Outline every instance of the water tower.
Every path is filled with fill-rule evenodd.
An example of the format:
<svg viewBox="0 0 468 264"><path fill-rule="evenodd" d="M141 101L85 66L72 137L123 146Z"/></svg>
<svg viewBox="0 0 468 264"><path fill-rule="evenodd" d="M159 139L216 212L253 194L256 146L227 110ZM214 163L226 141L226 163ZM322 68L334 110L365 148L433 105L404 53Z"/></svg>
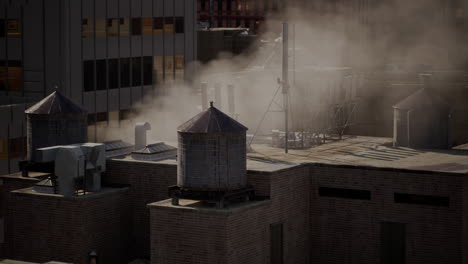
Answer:
<svg viewBox="0 0 468 264"><path fill-rule="evenodd" d="M247 185L246 164L246 127L214 107L211 101L210 107L178 127L178 165L177 186L171 187L172 194L185 198L189 198L194 195L206 201L213 201L222 207L224 201L236 196L246 198L252 196L253 189ZM173 203L177 205L178 201L173 199Z"/></svg>
<svg viewBox="0 0 468 264"><path fill-rule="evenodd" d="M55 91L48 96L25 111L27 118L27 144L28 160L35 160L35 149L59 145L68 145L78 143L83 143L87 141L87 111L63 95L59 91Z"/></svg>

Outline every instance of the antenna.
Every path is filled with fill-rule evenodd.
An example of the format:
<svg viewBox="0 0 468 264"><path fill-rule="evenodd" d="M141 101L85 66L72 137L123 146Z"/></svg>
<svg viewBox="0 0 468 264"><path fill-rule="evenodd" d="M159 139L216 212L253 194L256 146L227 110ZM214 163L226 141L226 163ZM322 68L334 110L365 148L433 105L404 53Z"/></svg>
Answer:
<svg viewBox="0 0 468 264"><path fill-rule="evenodd" d="M282 37L283 43L283 47L282 70L282 88L283 100L283 104L285 119L285 153L288 153L288 142L289 126L288 122L289 122L288 118L289 114L289 91L288 68L288 23L284 22L283 25L283 33Z"/></svg>

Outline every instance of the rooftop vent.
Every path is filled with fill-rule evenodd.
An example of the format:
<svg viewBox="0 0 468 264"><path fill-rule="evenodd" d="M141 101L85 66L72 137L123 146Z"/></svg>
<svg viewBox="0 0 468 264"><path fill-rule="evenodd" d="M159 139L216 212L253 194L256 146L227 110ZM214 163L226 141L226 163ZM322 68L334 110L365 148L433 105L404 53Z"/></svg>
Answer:
<svg viewBox="0 0 468 264"><path fill-rule="evenodd" d="M394 110L394 146L398 146L420 148L433 148L446 149L451 147L450 133L451 113L451 108L449 104L432 90L430 86L430 75L421 75L422 86L424 87L393 106Z"/></svg>
<svg viewBox="0 0 468 264"><path fill-rule="evenodd" d="M146 147L147 143L147 137L146 132L149 130L151 130L151 126L149 123L145 122L140 122L135 124L135 150L138 150Z"/></svg>
<svg viewBox="0 0 468 264"><path fill-rule="evenodd" d="M113 140L115 141L110 141L104 142L105 146L106 154L106 158L110 158L127 155L131 153L134 149L134 145L130 144L121 140Z"/></svg>
<svg viewBox="0 0 468 264"><path fill-rule="evenodd" d="M157 143L151 144L142 149L133 151L132 154L132 158L136 160L153 161L157 161L167 159L173 159L176 157L177 153L177 148L174 147L166 144L163 142L159 142Z"/></svg>

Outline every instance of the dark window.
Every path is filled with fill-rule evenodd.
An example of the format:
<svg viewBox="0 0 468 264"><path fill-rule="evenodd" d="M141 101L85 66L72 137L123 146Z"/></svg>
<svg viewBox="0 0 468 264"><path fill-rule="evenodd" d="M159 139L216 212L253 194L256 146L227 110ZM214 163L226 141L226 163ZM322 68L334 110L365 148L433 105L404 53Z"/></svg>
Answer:
<svg viewBox="0 0 468 264"><path fill-rule="evenodd" d="M277 223L275 224L271 224L270 227L270 253L271 257L270 262L272 264L282 264L283 262L283 224L281 223Z"/></svg>
<svg viewBox="0 0 468 264"><path fill-rule="evenodd" d="M5 20L1 19L0 20L0 37L4 38L5 36Z"/></svg>
<svg viewBox="0 0 468 264"><path fill-rule="evenodd" d="M87 91L94 91L94 61L84 61L83 64L83 80L84 90Z"/></svg>
<svg viewBox="0 0 468 264"><path fill-rule="evenodd" d="M101 113L97 113L96 116L96 121L99 122L103 122L108 121L108 113L106 112L99 112Z"/></svg>
<svg viewBox="0 0 468 264"><path fill-rule="evenodd" d="M141 18L133 18L132 20L131 27L132 31L132 35L141 35L142 33L142 22Z"/></svg>
<svg viewBox="0 0 468 264"><path fill-rule="evenodd" d="M424 195L420 195L401 193L395 193L394 196L394 201L397 203L417 204L424 205L437 206L441 206L448 207L449 205L449 197L436 196Z"/></svg>
<svg viewBox="0 0 468 264"><path fill-rule="evenodd" d="M175 32L178 33L184 33L184 18L182 17L176 17Z"/></svg>
<svg viewBox="0 0 468 264"><path fill-rule="evenodd" d="M405 224L401 223L386 222L382 222L380 230L381 241L380 250L380 259L382 264L406 264L406 235Z"/></svg>
<svg viewBox="0 0 468 264"><path fill-rule="evenodd" d="M226 7L227 11L231 11L232 4L231 1L228 0L227 3L227 9Z"/></svg>
<svg viewBox="0 0 468 264"><path fill-rule="evenodd" d="M97 90L105 90L107 89L106 84L107 82L106 78L107 74L106 69L107 69L106 60L97 60L96 63L96 70L97 86Z"/></svg>
<svg viewBox="0 0 468 264"><path fill-rule="evenodd" d="M9 150L9 157L10 159L14 159L23 158L25 153L26 153L26 145L27 145L26 141L26 137L18 137L20 138L16 138L10 139Z"/></svg>
<svg viewBox="0 0 468 264"><path fill-rule="evenodd" d="M162 30L163 28L163 19L161 18L154 18L153 24L153 28L157 30Z"/></svg>
<svg viewBox="0 0 468 264"><path fill-rule="evenodd" d="M152 77L153 71L152 73L153 65L153 58L151 57L144 57L143 60L143 85L152 85L153 81L152 82Z"/></svg>
<svg viewBox="0 0 468 264"><path fill-rule="evenodd" d="M118 88L118 59L110 59L108 60L109 76L109 89L113 89Z"/></svg>
<svg viewBox="0 0 468 264"><path fill-rule="evenodd" d="M120 81L121 87L129 87L130 85L130 59L128 58L121 58L120 61Z"/></svg>
<svg viewBox="0 0 468 264"><path fill-rule="evenodd" d="M206 8L206 5L205 0L201 0L201 9L203 12Z"/></svg>
<svg viewBox="0 0 468 264"><path fill-rule="evenodd" d="M331 197L341 198L354 199L365 200L369 200L371 199L371 195L370 191L364 190L346 189L338 188L320 187L319 190L319 194L320 196Z"/></svg>
<svg viewBox="0 0 468 264"><path fill-rule="evenodd" d="M135 111L131 109L126 109L124 110L120 110L119 112L119 116L120 120L128 120L132 118L132 117L136 115Z"/></svg>
<svg viewBox="0 0 468 264"><path fill-rule="evenodd" d="M221 13L222 9L222 4L223 0L218 0L217 5L218 3L218 11L220 11Z"/></svg>
<svg viewBox="0 0 468 264"><path fill-rule="evenodd" d="M136 58L132 58L132 86L141 86L141 57L134 57Z"/></svg>
<svg viewBox="0 0 468 264"><path fill-rule="evenodd" d="M96 115L94 113L90 113L89 115L88 113L88 126L90 125L94 125L96 122Z"/></svg>

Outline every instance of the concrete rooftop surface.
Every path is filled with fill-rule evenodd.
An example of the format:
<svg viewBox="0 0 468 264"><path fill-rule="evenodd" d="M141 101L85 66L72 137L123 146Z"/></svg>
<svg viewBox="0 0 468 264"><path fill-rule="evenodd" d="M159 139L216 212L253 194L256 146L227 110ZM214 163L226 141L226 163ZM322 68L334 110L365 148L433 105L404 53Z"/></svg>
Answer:
<svg viewBox="0 0 468 264"><path fill-rule="evenodd" d="M308 163L355 166L367 166L380 168L403 169L410 170L443 172L464 174L468 172L468 151L461 148L456 148L448 150L410 149L412 148L392 147L392 138L363 137L360 136L356 137L350 137L340 141L331 142L306 149L298 150L290 149L288 154L284 154L284 149L272 147L264 144L252 144L253 152L248 154L249 160L264 160L276 165L285 164L295 164Z"/></svg>

